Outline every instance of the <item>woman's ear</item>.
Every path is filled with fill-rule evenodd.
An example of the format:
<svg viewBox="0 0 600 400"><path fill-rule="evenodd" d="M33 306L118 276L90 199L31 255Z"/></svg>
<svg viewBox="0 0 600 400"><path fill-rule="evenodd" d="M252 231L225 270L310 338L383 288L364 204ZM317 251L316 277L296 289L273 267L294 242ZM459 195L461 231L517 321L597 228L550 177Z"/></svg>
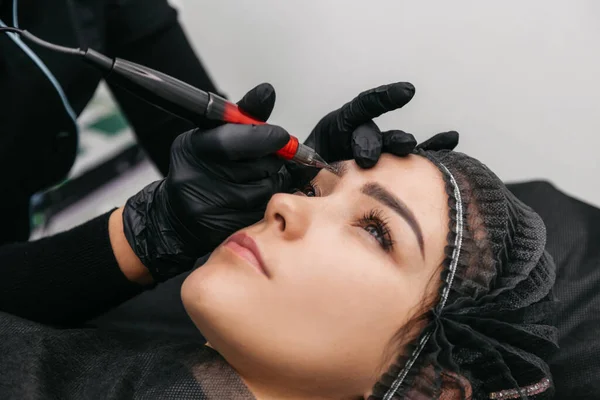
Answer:
<svg viewBox="0 0 600 400"><path fill-rule="evenodd" d="M472 388L470 382L463 376L456 373L444 370L441 374L442 382L442 392L439 400L468 400L472 399Z"/></svg>
<svg viewBox="0 0 600 400"><path fill-rule="evenodd" d="M442 389L440 395L439 400L472 400L472 388L470 383L467 378L456 373L445 370L441 372L440 377L442 381L441 385ZM430 383L433 378L433 367L427 367L422 370L422 373L426 374ZM364 395L363 394L362 400L369 400L373 390L371 390ZM418 392L419 389L414 389ZM413 393L411 394L415 395L417 394Z"/></svg>

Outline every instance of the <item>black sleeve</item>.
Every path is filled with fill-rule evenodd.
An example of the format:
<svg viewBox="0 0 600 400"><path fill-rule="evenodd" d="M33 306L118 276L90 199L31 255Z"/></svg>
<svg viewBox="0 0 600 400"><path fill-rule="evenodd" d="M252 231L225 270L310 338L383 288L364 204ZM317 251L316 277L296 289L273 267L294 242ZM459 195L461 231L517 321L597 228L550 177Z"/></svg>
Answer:
<svg viewBox="0 0 600 400"><path fill-rule="evenodd" d="M107 11L107 47L109 56L121 58L144 65L177 78L203 90L217 92L216 88L189 43L177 19L177 12L168 4L167 0L115 0ZM144 102L119 88L111 86L111 90L136 134L139 142L151 159L163 174L168 173L170 146L177 135L195 127L191 123L177 118ZM208 128L216 126L214 122L207 121L206 125L199 128Z"/></svg>
<svg viewBox="0 0 600 400"><path fill-rule="evenodd" d="M117 263L111 247L108 231L108 221L111 213L107 213L71 230L37 241L3 245L0 249L0 310L32 321L61 326L72 326L92 318L118 305L142 291L142 287L129 281L122 273Z"/></svg>

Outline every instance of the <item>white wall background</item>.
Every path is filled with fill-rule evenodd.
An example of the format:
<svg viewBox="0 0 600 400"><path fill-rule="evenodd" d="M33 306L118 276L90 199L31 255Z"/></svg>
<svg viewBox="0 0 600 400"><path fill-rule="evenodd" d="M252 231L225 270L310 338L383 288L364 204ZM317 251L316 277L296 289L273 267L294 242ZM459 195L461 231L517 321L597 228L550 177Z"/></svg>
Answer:
<svg viewBox="0 0 600 400"><path fill-rule="evenodd" d="M219 87L235 100L256 84L267 81L275 85L279 99L271 121L280 124L301 138L306 137L318 119L365 89L396 81L410 81L417 87L417 95L407 107L377 121L383 129L398 128L414 133L420 141L439 131L455 129L462 133L459 149L485 162L504 180L546 178L570 194L600 206L598 152L600 148L600 2L595 0L508 0L498 1L462 0L447 1L357 0L178 0L182 19L191 40Z"/></svg>

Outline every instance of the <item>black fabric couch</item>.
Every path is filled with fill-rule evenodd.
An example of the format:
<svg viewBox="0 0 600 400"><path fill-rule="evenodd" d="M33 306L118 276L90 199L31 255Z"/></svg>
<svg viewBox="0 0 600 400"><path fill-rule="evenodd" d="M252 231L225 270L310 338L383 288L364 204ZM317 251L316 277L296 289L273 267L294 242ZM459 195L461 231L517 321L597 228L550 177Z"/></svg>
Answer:
<svg viewBox="0 0 600 400"><path fill-rule="evenodd" d="M569 197L547 182L529 182L509 185L514 194L540 214L547 226L547 250L553 256L557 266L557 275L555 291L560 303L557 324L559 331L559 341L560 349L550 362L557 390L555 398L561 400L589 400L600 399L600 209Z"/></svg>

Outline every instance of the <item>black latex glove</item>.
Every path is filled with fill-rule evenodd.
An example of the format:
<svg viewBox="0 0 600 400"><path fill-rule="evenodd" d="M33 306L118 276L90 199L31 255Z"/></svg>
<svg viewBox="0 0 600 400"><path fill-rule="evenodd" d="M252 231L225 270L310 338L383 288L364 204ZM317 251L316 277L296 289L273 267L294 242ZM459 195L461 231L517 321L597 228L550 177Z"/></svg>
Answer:
<svg viewBox="0 0 600 400"><path fill-rule="evenodd" d="M445 132L439 133L424 142L420 143L417 148L427 151L452 150L458 145L459 139L459 133L455 131L449 131Z"/></svg>
<svg viewBox="0 0 600 400"><path fill-rule="evenodd" d="M268 201L274 193L287 190L290 182L289 175L283 166L283 161L272 154L287 143L290 137L284 129L274 125L240 125L228 124L203 132L193 130L179 136L172 145L169 174L165 179L151 184L127 201L123 215L124 233L133 250L150 272L156 281L163 281L191 268L197 258L211 251L232 233L261 219ZM266 120L274 107L275 94L271 85L263 84L250 91L239 104L240 108L257 119Z"/></svg>
<svg viewBox="0 0 600 400"><path fill-rule="evenodd" d="M412 152L416 145L416 141L413 135L396 129L382 133L372 121L376 117L404 106L414 97L415 87L409 83L399 82L378 87L361 93L355 98L337 110L330 113L319 122L304 143L311 147L328 162L353 159L363 168L370 168L376 164L382 152L387 152L400 156L404 156Z"/></svg>

